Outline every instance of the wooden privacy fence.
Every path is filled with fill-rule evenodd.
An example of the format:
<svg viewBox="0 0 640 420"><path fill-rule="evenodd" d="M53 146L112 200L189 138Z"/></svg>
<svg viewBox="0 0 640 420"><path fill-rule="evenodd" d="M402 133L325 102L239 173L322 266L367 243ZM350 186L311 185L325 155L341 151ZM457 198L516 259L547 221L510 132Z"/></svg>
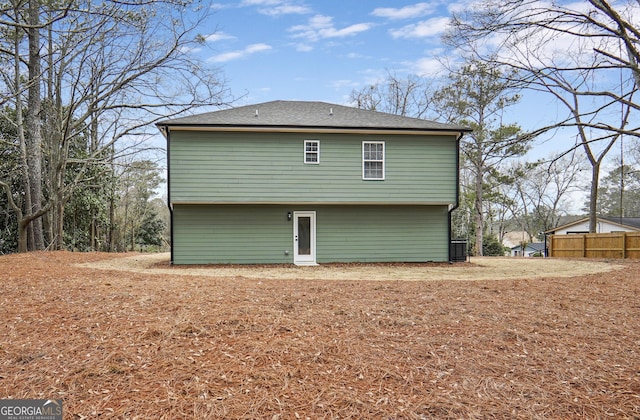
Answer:
<svg viewBox="0 0 640 420"><path fill-rule="evenodd" d="M585 258L640 258L640 232L621 232L617 233L552 235L548 239L548 248L549 256L554 257Z"/></svg>

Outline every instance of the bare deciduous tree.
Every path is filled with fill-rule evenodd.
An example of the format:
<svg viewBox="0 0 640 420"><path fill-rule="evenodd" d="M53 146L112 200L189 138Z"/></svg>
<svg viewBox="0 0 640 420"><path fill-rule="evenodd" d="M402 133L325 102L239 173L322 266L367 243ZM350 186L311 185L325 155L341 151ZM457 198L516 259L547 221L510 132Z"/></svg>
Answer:
<svg viewBox="0 0 640 420"><path fill-rule="evenodd" d="M355 90L350 93L350 102L358 108L417 118L424 118L431 109L432 99L430 86L426 80L416 75L409 75L405 78L401 78L394 72L388 71L385 79L370 85L366 86L360 90Z"/></svg>
<svg viewBox="0 0 640 420"><path fill-rule="evenodd" d="M565 107L567 113L557 121L536 130L538 134L561 128L571 128L577 132L577 146L582 148L592 166L591 205L591 231L595 231L597 192L600 165L621 134L636 136L639 127L631 125L640 107L634 97L639 78L638 49L640 34L634 19L640 9L640 2L628 0L613 4L605 0L592 0L582 3L563 3L532 0L520 1L510 0L504 1L490 0L483 3L483 8L468 9L454 15L451 31L443 38L448 44L492 66L506 66L515 70L516 80L511 80L533 90L549 94ZM575 144L567 147L568 152L574 149Z"/></svg>
<svg viewBox="0 0 640 420"><path fill-rule="evenodd" d="M571 194L580 191L580 174L587 169L586 162L578 157L576 152L561 156L553 155L547 159L541 160L531 163L515 163L506 171L511 175L513 182L503 188L503 194L511 198L510 218L522 226L529 236L529 240L558 225L560 218L568 213Z"/></svg>
<svg viewBox="0 0 640 420"><path fill-rule="evenodd" d="M0 38L0 62L11 63L16 77L3 81L9 93L0 97L0 103L9 104L19 112L13 122L24 136L20 152L24 159L25 185L25 202L11 205L21 221L20 250L42 248L45 231L51 247L62 248L64 206L91 166L105 163L121 154L136 152L150 135L149 128L159 119L179 114L198 106L222 104L229 96L219 70L208 68L187 53L203 40L194 30L210 10L205 8L197 12L189 11L190 3L178 0L129 2L80 2L69 0L54 3L32 0L27 4L22 2L0 3L0 20L13 30L13 38ZM86 153L82 156L69 154L70 143L86 142ZM21 232L28 227L33 231L33 239L27 240ZM34 223L46 214L46 229ZM7 195L13 195L8 183L0 181ZM73 164L73 174L69 173L69 164ZM21 116L26 108L26 118ZM28 52L23 51L26 42Z"/></svg>

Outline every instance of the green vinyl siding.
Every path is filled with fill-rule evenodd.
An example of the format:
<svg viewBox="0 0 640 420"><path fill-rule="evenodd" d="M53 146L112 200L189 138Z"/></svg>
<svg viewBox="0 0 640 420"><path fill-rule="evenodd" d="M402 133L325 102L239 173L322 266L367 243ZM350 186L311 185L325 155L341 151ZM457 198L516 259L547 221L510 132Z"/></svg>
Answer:
<svg viewBox="0 0 640 420"><path fill-rule="evenodd" d="M317 262L411 262L448 261L448 214L446 206L357 206L339 207L330 206L319 208L317 215Z"/></svg>
<svg viewBox="0 0 640 420"><path fill-rule="evenodd" d="M287 220L285 209L278 206L224 206L202 205L175 205L173 212L173 263L181 264L234 263L239 264L280 263L293 262L292 257L285 255L285 250L292 250L292 222Z"/></svg>
<svg viewBox="0 0 640 420"><path fill-rule="evenodd" d="M174 222L173 263L179 264L234 263L293 263L293 221L287 220L287 213L298 211L316 211L317 263L340 262L419 262L448 260L448 215L446 206L311 206L257 205L174 205Z"/></svg>
<svg viewBox="0 0 640 420"><path fill-rule="evenodd" d="M381 135L338 134L256 133L172 131L170 137L170 198L173 203L373 203L455 204L457 165L457 144L455 136ZM362 180L362 145L362 141L385 141L385 180ZM304 164L304 140L320 140L320 163L316 165Z"/></svg>

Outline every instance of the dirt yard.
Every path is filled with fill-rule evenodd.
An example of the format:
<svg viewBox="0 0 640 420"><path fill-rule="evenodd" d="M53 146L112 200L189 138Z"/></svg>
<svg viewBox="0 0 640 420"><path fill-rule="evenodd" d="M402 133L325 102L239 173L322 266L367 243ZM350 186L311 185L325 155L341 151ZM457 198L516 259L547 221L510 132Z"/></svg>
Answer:
<svg viewBox="0 0 640 420"><path fill-rule="evenodd" d="M453 265L437 263L429 264L332 264L307 267L298 267L291 265L265 265L251 266L233 265L211 266L170 266L170 253L159 254L139 254L128 257L86 263L81 265L90 268L138 272L149 274L161 274L224 277L240 277L249 279L298 280L371 280L380 281L393 280L414 281L437 280L489 280L550 277L571 277L609 271L619 268L614 261L603 262L599 261L548 259L543 261L532 258L513 259L509 258L474 258L470 263L462 263Z"/></svg>
<svg viewBox="0 0 640 420"><path fill-rule="evenodd" d="M481 259L459 264L346 264L311 267L169 267L167 255L118 255L58 252L0 256L0 364L0 398L63 398L65 419L119 418L124 419L293 419L568 418L640 418L640 261L598 261L542 259Z"/></svg>

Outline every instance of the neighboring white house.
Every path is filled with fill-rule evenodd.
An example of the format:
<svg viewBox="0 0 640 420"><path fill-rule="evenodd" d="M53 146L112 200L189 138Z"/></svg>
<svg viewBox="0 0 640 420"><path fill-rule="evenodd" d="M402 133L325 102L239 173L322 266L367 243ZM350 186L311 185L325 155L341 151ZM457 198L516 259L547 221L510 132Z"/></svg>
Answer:
<svg viewBox="0 0 640 420"><path fill-rule="evenodd" d="M601 217L597 217L596 233L632 232L640 231L640 218ZM553 234L557 235L589 233L589 218L582 218L571 223L556 227L547 231L545 233L549 235Z"/></svg>
<svg viewBox="0 0 640 420"><path fill-rule="evenodd" d="M502 242L502 245L510 251L505 252L505 256L531 256L537 252L544 252L545 247L543 242L530 242L530 235L525 231L512 231L504 234ZM524 250L522 248L522 243L527 244Z"/></svg>
<svg viewBox="0 0 640 420"><path fill-rule="evenodd" d="M528 243L524 248L520 245L518 245L511 247L511 251L510 256L518 256L531 257L536 255L539 256L543 256L545 251L545 243L539 242L535 242L533 243Z"/></svg>

